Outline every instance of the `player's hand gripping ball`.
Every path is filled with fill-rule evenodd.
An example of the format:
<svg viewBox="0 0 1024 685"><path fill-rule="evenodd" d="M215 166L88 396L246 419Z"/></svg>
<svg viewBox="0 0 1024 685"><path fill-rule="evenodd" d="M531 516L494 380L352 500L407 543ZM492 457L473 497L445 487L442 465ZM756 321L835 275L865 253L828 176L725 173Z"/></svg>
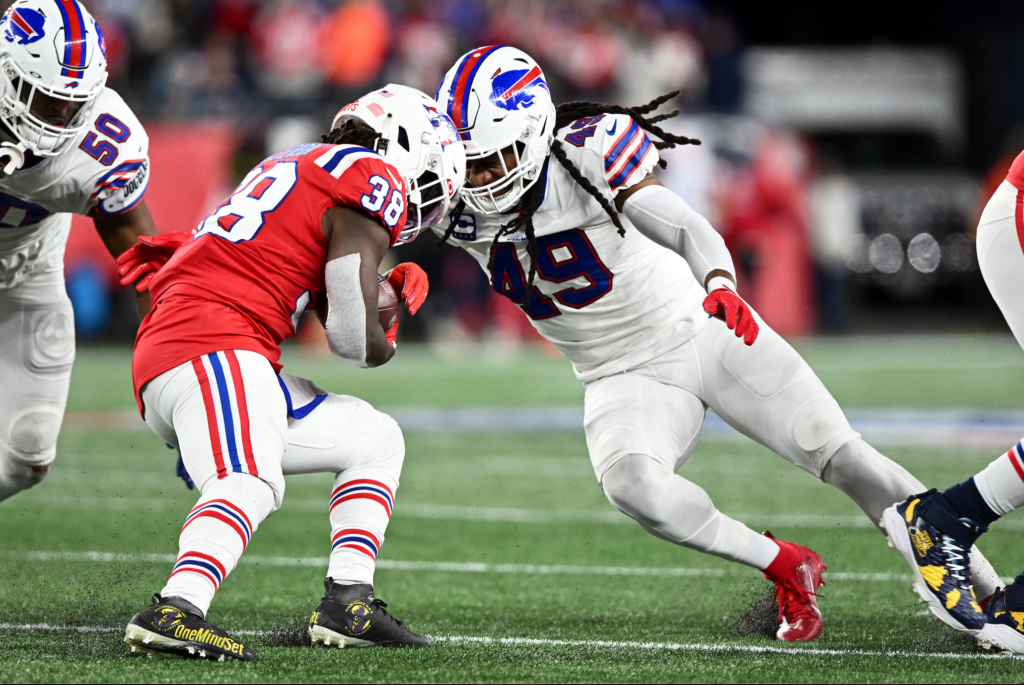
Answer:
<svg viewBox="0 0 1024 685"><path fill-rule="evenodd" d="M401 263L379 278L378 312L380 323L385 330L387 339L395 348L398 323L398 302L403 301L411 316L415 314L426 298L429 288L428 278L423 270L414 263Z"/></svg>
<svg viewBox="0 0 1024 685"><path fill-rule="evenodd" d="M756 339L759 331L759 327L748 304L729 288L721 287L714 290L704 299L703 306L706 313L724 321L729 329L734 330L737 337L742 337L747 346L752 345Z"/></svg>
<svg viewBox="0 0 1024 685"><path fill-rule="evenodd" d="M379 281L378 304L378 316L380 324L386 331L390 329L396 325L398 316L399 300L392 285L388 281L385 275L381 275L377 277Z"/></svg>

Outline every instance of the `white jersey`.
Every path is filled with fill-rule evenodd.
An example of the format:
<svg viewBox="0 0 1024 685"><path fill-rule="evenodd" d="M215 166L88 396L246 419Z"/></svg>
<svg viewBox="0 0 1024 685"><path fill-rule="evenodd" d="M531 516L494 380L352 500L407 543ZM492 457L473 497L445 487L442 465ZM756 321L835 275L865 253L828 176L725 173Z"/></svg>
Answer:
<svg viewBox="0 0 1024 685"><path fill-rule="evenodd" d="M141 200L149 182L148 137L138 120L116 92L107 88L95 102L91 115L92 125L84 130L66 152L54 157L29 157L24 167L0 179L0 289L10 288L22 282L34 271L60 268L71 223L71 214L87 214L95 208L101 213L114 214L128 211Z"/></svg>
<svg viewBox="0 0 1024 685"><path fill-rule="evenodd" d="M538 245L536 288L527 313L535 328L572 362L578 379L587 382L643 364L693 337L708 318L701 306L705 294L682 257L642 236L620 213L626 236L622 237L602 207L555 158L549 156L539 183L544 184L542 202L532 218ZM656 149L641 128L627 115L601 115L579 120L557 135L568 158L611 202L617 193L638 183L654 170L659 158ZM523 298L530 263L523 231L502 237L495 252L492 272L488 275L495 290L518 303ZM464 211L449 241L471 253L486 271L492 240L501 226L515 217L512 213L493 217ZM442 234L446 221L434 230Z"/></svg>

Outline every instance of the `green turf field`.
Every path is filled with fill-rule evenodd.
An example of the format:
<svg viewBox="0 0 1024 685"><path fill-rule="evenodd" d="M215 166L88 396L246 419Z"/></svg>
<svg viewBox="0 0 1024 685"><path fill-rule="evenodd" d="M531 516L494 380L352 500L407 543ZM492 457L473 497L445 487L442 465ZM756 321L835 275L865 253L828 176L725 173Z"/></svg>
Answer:
<svg viewBox="0 0 1024 685"><path fill-rule="evenodd" d="M320 681L758 681L1021 682L1024 660L990 656L939 625L915 603L903 562L846 498L751 442L705 440L680 473L704 486L725 513L817 549L830 567L821 603L827 626L821 639L810 645L784 645L757 633L762 623L748 608L767 593L768 585L756 572L654 539L611 509L593 478L582 433L408 434L405 472L376 577L378 595L415 630L435 637L434 647L417 651L311 649L301 645L301 626L321 594L330 534L326 511L332 476L291 477L282 509L260 526L240 566L222 586L209 618L252 643L261 660L247 665L129 657L120 630L166 579L182 519L196 499L173 475L172 455L152 434L136 430L104 430L101 417L92 430L64 431L59 444L59 461L45 483L0 505L0 681ZM842 403L864 406L1013 406L1024 375L1024 354L1007 337L805 340L797 344ZM327 361L287 355L286 369L317 380L327 388L359 395L381 407L579 405L583 392L565 361L529 352L465 351L447 353L407 347L382 370L354 372ZM132 409L128 359L122 350L84 350L79 353L69 407L76 412ZM982 468L999 450L902 446L884 449L929 484L948 485ZM1024 565L1017 514L982 540L984 551L1005 576Z"/></svg>

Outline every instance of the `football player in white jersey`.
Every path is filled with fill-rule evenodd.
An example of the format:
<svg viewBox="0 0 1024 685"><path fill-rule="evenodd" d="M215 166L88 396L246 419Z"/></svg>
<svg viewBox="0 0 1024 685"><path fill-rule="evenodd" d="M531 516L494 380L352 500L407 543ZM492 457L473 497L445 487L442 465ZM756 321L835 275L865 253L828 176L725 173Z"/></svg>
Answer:
<svg viewBox="0 0 1024 685"><path fill-rule="evenodd" d="M73 213L89 216L111 254L116 256L133 244L139 236L157 233L143 198L149 179L148 138L136 117L116 93L106 87L106 56L102 32L92 16L78 0L17 0L0 19L0 248L0 424L0 501L40 482L51 467L65 407L75 349L72 308L66 294L63 275L63 256ZM139 295L140 314L149 309L148 293Z"/></svg>
<svg viewBox="0 0 1024 685"><path fill-rule="evenodd" d="M655 124L666 116L646 117L675 94L634 109L578 101L554 107L541 67L524 52L510 47L488 46L471 51L458 60L441 83L437 98L458 128L467 150L467 180L442 239L467 250L484 268L495 290L520 305L538 331L568 357L585 387L585 427L587 443L597 478L612 504L652 534L669 541L755 567L776 584L782 624L777 637L789 641L812 640L820 634L823 622L814 597L824 566L817 554L802 546L761 535L717 510L704 490L674 473L696 448L708 407L733 427L850 496L877 525L890 504L925 489L910 473L866 444L850 426L837 403L802 358L737 295L732 257L712 225L654 178L661 148L697 142L667 133ZM993 593L999 577L975 550L976 583Z"/></svg>

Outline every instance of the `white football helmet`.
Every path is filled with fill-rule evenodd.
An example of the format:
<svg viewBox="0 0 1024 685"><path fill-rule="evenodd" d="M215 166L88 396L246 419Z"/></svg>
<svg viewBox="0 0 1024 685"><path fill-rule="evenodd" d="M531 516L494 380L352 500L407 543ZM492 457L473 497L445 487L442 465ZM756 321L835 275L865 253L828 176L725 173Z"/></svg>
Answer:
<svg viewBox="0 0 1024 685"><path fill-rule="evenodd" d="M481 213L492 215L510 210L522 196L539 178L554 137L555 108L544 75L536 61L520 50L506 46L486 46L472 51L460 58L444 78L437 93L437 100L447 111L465 144L467 160L479 160L497 153L505 172L505 177L484 186L463 188L462 197L470 207ZM511 146L515 156L515 167L510 169L500 152Z"/></svg>
<svg viewBox="0 0 1024 685"><path fill-rule="evenodd" d="M0 119L22 152L28 151L41 156L60 155L87 125L92 106L105 87L107 76L106 48L101 30L95 20L78 0L17 0L0 19Z"/></svg>
<svg viewBox="0 0 1024 685"><path fill-rule="evenodd" d="M465 179L465 152L454 126L435 101L421 91L402 85L390 84L364 96L340 110L331 125L334 129L349 119L356 119L370 126L380 135L375 145L375 151L396 167L406 183L408 202L408 219L396 242L401 243L412 241L422 230L440 222Z"/></svg>

